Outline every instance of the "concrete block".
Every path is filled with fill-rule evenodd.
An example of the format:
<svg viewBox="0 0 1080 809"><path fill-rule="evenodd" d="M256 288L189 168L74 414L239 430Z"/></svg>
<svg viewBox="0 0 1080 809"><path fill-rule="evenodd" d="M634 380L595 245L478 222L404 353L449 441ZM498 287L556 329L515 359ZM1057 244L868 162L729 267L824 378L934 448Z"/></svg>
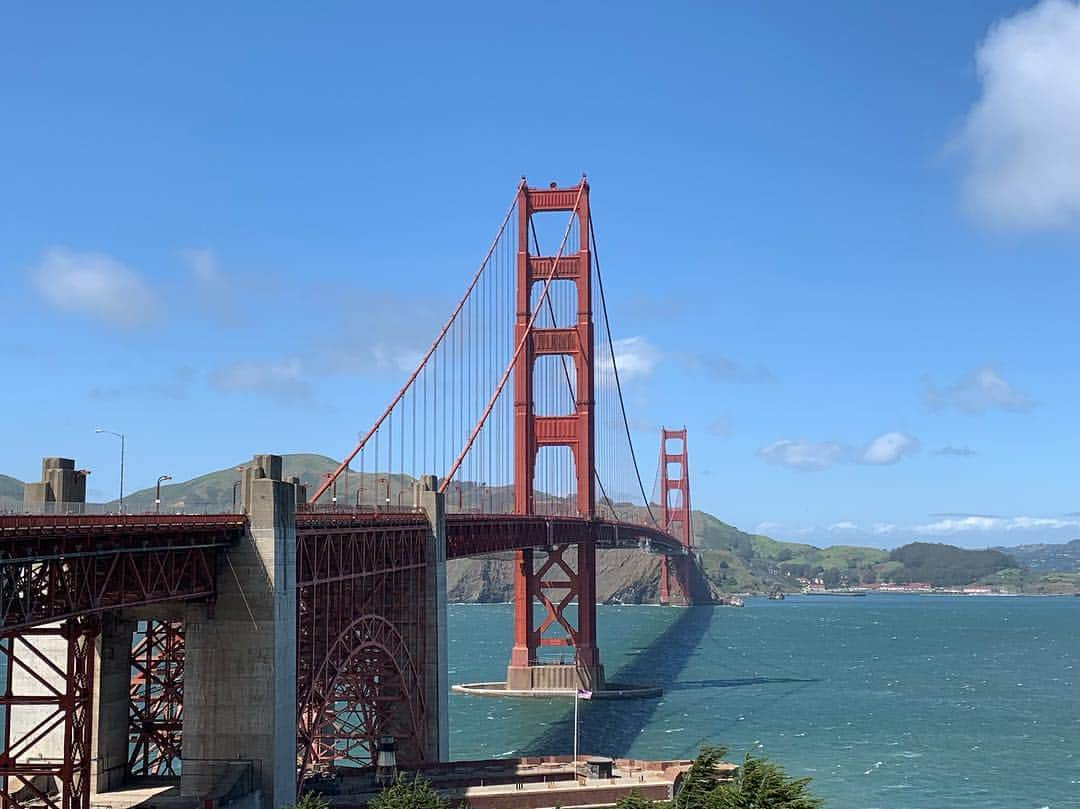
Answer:
<svg viewBox="0 0 1080 809"><path fill-rule="evenodd" d="M245 510L249 516L249 533L230 551L219 579L218 597L212 619L201 604L189 606L186 618L183 795L206 799L232 771L227 760L251 759L259 776L257 785L273 807L292 803L295 796L296 750L296 570L295 487L281 480L281 456L258 455L244 472Z"/></svg>

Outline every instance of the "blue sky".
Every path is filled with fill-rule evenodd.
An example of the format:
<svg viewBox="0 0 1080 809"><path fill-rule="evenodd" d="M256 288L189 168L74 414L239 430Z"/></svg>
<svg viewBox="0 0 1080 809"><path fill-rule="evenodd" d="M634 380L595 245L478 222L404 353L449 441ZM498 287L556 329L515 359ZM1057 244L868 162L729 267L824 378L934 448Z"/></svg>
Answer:
<svg viewBox="0 0 1080 809"><path fill-rule="evenodd" d="M621 345L639 454L654 457L658 424L689 427L694 503L743 528L819 543L899 544L914 537L971 545L1069 539L1080 534L1075 416L1080 397L1075 319L1080 214L1080 10L1073 1L1013 3L474 4L298 5L72 6L8 5L0 15L0 309L7 381L0 402L0 471L33 480L43 454L68 454L93 471L91 488L103 499L117 488L116 447L92 430L99 424L128 434L128 488L151 485L159 473L183 479L263 451L344 454L397 388L403 371L369 351L372 330L407 354L430 341L486 247L518 179L571 182L587 170L616 336Z"/></svg>

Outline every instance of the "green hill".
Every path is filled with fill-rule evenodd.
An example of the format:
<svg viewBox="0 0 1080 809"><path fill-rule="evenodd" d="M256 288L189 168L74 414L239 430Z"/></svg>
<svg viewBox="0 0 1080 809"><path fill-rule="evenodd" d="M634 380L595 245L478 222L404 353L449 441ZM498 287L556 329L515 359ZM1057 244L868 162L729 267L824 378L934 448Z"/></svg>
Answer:
<svg viewBox="0 0 1080 809"><path fill-rule="evenodd" d="M233 506L233 484L240 480L239 463L180 483L163 483L161 489L161 510L177 510L210 512L231 510ZM295 475L313 492L329 472L335 470L340 462L319 454L299 453L283 455L283 476L287 479ZM339 478L336 489L341 504L356 502L357 488L368 503L378 496L385 503L387 482L385 477L369 473L361 476L351 468L347 481L344 475ZM147 511L154 507L155 487L148 487L125 495L125 509L132 512ZM393 475L389 482L389 493L392 503L411 502L412 479L402 475ZM109 505L117 504L114 499Z"/></svg>
<svg viewBox="0 0 1080 809"><path fill-rule="evenodd" d="M1024 592L1072 592L1080 588L1080 575L1031 570L998 550L976 551L917 542L891 551L873 548L842 545L820 548L807 544L784 542L767 536L745 532L703 511L693 512L695 544L707 575L723 592L736 593L766 592L778 588L791 592L800 590L800 578L822 580L827 586L864 585L879 582L927 582L938 587L983 583ZM233 506L233 487L240 477L235 465L182 482L169 482L161 487L162 509L195 512L230 511ZM366 503L411 503L412 479L406 476L361 475L352 469L337 482L338 503L354 503L358 493ZM322 455L302 453L283 456L284 477L298 476L312 491L339 462ZM484 487L465 482L449 490L450 508L460 499L463 509L480 502L497 509L509 508L512 497L511 487ZM0 506L22 504L23 482L0 474ZM126 509L133 512L153 510L154 487L146 487L125 496ZM622 519L644 517L644 508L620 503L614 508ZM1038 555L1054 554L1054 546L1038 546ZM1018 553L1024 559L1037 555Z"/></svg>
<svg viewBox="0 0 1080 809"><path fill-rule="evenodd" d="M21 504L23 499L23 482L15 478L0 474L0 507Z"/></svg>
<svg viewBox="0 0 1080 809"><path fill-rule="evenodd" d="M1000 547L992 549L1009 555L1023 565L1035 571L1048 572L1080 572L1080 538L1063 544L1048 544L1044 543L1023 545L1012 547Z"/></svg>

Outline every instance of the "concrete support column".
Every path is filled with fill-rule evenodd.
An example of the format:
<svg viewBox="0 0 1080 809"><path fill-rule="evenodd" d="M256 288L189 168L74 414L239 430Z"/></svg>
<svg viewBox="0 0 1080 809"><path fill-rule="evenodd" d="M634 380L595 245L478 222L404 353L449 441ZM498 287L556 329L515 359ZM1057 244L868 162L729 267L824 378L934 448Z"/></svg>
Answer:
<svg viewBox="0 0 1080 809"><path fill-rule="evenodd" d="M252 760L264 804L275 808L294 802L296 787L296 571L295 486L282 480L280 456L256 455L243 477L244 509L249 518L249 530L244 539L227 553L218 575L218 596L212 616L203 605L188 606L186 614L185 689L182 794L203 799L215 797L237 774L236 760Z"/></svg>
<svg viewBox="0 0 1080 809"><path fill-rule="evenodd" d="M446 540L445 495L438 492L438 479L434 476L424 476L416 485L415 503L423 510L431 526L430 543L426 557L425 612L427 623L425 638L425 669L424 673L425 701L427 708L427 734L425 760L449 761L447 607L446 572Z"/></svg>
<svg viewBox="0 0 1080 809"><path fill-rule="evenodd" d="M118 614L107 614L102 617L101 632L96 641L95 648L97 659L95 668L94 699L94 719L92 727L92 755L94 762L92 776L92 792L105 792L122 787L127 777L129 716L131 674L130 657L133 634L137 627L137 622Z"/></svg>

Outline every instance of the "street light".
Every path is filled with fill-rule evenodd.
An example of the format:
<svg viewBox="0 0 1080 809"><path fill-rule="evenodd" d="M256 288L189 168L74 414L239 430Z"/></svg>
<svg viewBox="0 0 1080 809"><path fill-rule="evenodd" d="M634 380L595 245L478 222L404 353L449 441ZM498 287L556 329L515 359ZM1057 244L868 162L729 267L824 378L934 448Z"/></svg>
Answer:
<svg viewBox="0 0 1080 809"><path fill-rule="evenodd" d="M160 494L161 482L173 479L170 475L163 475L158 477L156 485L155 502L155 513L160 513Z"/></svg>
<svg viewBox="0 0 1080 809"><path fill-rule="evenodd" d="M337 494L336 485L337 481L332 472L325 472L322 476L328 480L332 480L331 490L332 498L332 508L336 509L337 501Z"/></svg>
<svg viewBox="0 0 1080 809"><path fill-rule="evenodd" d="M120 438L121 444L120 476L119 493L119 512L123 513L123 494L124 472L125 440L125 436L121 433L99 427L95 429L95 433L99 434L106 433Z"/></svg>

